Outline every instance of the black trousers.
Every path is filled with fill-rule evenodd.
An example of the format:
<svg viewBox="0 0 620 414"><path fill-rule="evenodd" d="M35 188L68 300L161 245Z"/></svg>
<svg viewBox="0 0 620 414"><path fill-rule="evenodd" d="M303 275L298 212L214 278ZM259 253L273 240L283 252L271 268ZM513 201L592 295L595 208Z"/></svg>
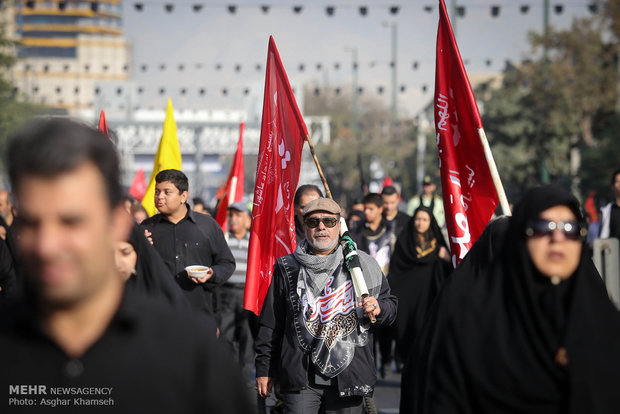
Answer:
<svg viewBox="0 0 620 414"><path fill-rule="evenodd" d="M249 376L254 362L254 341L251 333L249 320L251 312L243 308L243 298L244 292L243 288L229 287L225 285L220 288L219 294L220 306L220 339L225 341L230 348L234 358L238 362L242 372L244 381L248 382L255 380Z"/></svg>
<svg viewBox="0 0 620 414"><path fill-rule="evenodd" d="M283 393L281 397L285 404L285 414L316 414L320 412L327 414L362 414L363 397L359 396L340 397L337 386L325 386L315 385L297 392ZM322 411L319 410L323 407Z"/></svg>

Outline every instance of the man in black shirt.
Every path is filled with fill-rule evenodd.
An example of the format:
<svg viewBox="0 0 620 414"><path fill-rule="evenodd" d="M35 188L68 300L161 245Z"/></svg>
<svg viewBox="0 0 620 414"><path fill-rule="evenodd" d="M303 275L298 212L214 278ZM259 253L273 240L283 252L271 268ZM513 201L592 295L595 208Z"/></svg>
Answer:
<svg viewBox="0 0 620 414"><path fill-rule="evenodd" d="M620 239L620 168L613 173L611 181L614 199L601 209L601 228L599 237L604 238L616 238Z"/></svg>
<svg viewBox="0 0 620 414"><path fill-rule="evenodd" d="M16 277L14 260L5 241L0 238L0 307L7 305L10 301L16 297L18 287Z"/></svg>
<svg viewBox="0 0 620 414"><path fill-rule="evenodd" d="M383 215L383 200L380 194L376 193L369 193L363 198L365 220L361 225L351 232L352 239L357 243L358 249L368 254L376 260L384 274L388 274L389 264L389 259L393 250L396 239L392 226L388 224Z"/></svg>
<svg viewBox="0 0 620 414"><path fill-rule="evenodd" d="M196 309L214 315L216 312L213 295L214 288L221 285L229 279L235 269L235 261L226 241L223 233L216 221L210 216L192 211L187 203L188 191L188 178L179 170L168 169L156 174L155 205L160 213L140 223L149 233L155 247L178 284L185 293L190 303ZM207 274L201 278L190 277L184 268L191 265L200 265L209 267Z"/></svg>
<svg viewBox="0 0 620 414"><path fill-rule="evenodd" d="M123 280L116 270L114 259L115 241L127 239L132 220L122 206L118 157L111 141L93 128L64 119L53 119L38 122L19 133L12 141L8 151L9 174L20 208L17 226L21 268L24 272L25 296L11 309L0 314L0 349L2 372L0 376L0 412L34 412L57 406L63 412L248 412L247 400L234 366L212 337L198 326L190 311L184 312L125 289Z"/></svg>
<svg viewBox="0 0 620 414"><path fill-rule="evenodd" d="M400 195L394 186L387 186L382 189L381 195L383 202L383 215L386 220L387 224L391 226L396 237L398 237L400 233L406 226L411 218L409 215L399 210L398 207L400 199Z"/></svg>

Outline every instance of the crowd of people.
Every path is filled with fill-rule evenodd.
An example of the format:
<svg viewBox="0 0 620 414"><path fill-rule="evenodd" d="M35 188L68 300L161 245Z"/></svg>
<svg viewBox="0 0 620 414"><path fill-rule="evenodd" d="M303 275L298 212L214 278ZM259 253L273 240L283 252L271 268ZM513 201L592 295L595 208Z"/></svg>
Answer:
<svg viewBox="0 0 620 414"><path fill-rule="evenodd" d="M122 193L118 157L114 144L90 126L66 119L39 120L20 131L10 143L7 157L11 191L0 191L0 353L3 357L2 393L6 411L45 409L49 393L37 394L32 407L30 387L110 388L109 400L88 396L89 407L69 401L64 412L83 412L112 405L120 411L246 413L254 412L321 413L373 413L371 401L377 380L393 371L402 373L400 408L402 413L611 413L620 411L620 313L610 301L603 282L592 262L581 206L575 197L556 186L534 187L515 205L512 217L495 217L460 265L452 269L442 201L430 176L423 179L423 191L406 202L395 186L385 186L380 193L368 193L345 209L312 184L299 185L294 197L295 252L277 259L260 316L243 309L251 219L251 202L230 203L226 232L217 224L203 199L191 199L187 175L176 169L157 173L154 200L158 213L150 218L142 206ZM602 208L598 237L620 238L620 169L612 177L613 200Z"/></svg>

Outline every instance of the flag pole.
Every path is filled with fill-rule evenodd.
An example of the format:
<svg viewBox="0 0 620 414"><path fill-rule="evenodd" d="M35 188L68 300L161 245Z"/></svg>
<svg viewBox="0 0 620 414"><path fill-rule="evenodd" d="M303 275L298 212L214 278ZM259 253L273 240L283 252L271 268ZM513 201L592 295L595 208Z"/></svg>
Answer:
<svg viewBox="0 0 620 414"><path fill-rule="evenodd" d="M490 171L492 179L496 189L502 210L503 214L507 216L511 216L511 212L509 204L495 163L485 132L483 128L479 128L478 131L479 135L483 148L484 152Z"/></svg>
<svg viewBox="0 0 620 414"><path fill-rule="evenodd" d="M332 197L328 184L320 166L319 162L317 157L311 140L309 135L306 136L306 141L308 142L309 148L321 179L325 189L327 198L333 199L332 198Z"/></svg>

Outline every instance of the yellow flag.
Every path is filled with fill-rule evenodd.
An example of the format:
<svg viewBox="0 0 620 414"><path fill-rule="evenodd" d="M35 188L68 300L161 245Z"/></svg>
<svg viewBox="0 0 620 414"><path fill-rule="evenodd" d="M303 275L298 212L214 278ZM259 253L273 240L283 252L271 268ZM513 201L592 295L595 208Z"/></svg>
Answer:
<svg viewBox="0 0 620 414"><path fill-rule="evenodd" d="M174 112L171 100L168 99L165 118L162 135L157 152L155 156L153 168L149 183L144 196L142 200L142 204L150 216L157 213L154 201L155 187L155 177L160 171L168 169L174 169L181 170L182 162L181 154L177 134L176 124L174 118Z"/></svg>

